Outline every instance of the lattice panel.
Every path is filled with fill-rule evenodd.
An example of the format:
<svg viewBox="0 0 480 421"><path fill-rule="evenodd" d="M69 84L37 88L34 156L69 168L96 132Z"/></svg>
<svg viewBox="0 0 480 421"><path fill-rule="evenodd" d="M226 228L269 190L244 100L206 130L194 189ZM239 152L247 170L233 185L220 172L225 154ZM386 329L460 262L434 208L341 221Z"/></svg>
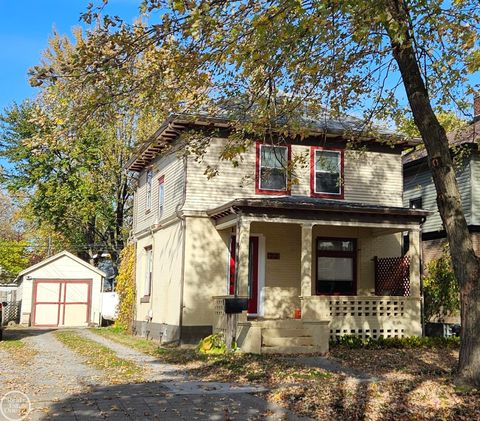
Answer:
<svg viewBox="0 0 480 421"><path fill-rule="evenodd" d="M330 329L330 339L335 339L342 336L349 335L360 337L364 339L369 338L377 339L381 337L405 337L405 329L401 328L378 328L374 329Z"/></svg>
<svg viewBox="0 0 480 421"><path fill-rule="evenodd" d="M363 317L367 318L372 317L376 318L380 317L397 318L404 317L404 302L400 300L370 300L330 300L329 305L330 315L332 318L337 317Z"/></svg>
<svg viewBox="0 0 480 421"><path fill-rule="evenodd" d="M390 296L409 296L410 292L410 256L406 256L402 257L380 258L374 257L375 269L375 291L376 295L381 296L389 295Z"/></svg>

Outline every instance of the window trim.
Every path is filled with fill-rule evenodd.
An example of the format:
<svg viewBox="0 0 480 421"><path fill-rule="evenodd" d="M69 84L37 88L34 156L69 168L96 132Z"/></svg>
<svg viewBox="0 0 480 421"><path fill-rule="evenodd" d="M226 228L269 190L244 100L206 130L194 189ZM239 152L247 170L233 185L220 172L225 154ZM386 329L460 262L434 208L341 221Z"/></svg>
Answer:
<svg viewBox="0 0 480 421"><path fill-rule="evenodd" d="M311 197L344 200L344 149L338 148L315 146L311 146L310 151L310 193ZM316 151L330 151L337 152L340 156L340 193L324 193L315 191L316 177L315 178L316 172L315 159Z"/></svg>
<svg viewBox="0 0 480 421"><path fill-rule="evenodd" d="M358 245L357 238L331 237L317 237L315 245L315 294L323 296L357 296L358 290L358 282L357 275L358 267L357 269L358 261ZM320 254L329 257L346 257L350 253L352 254L351 258L353 259L353 274L352 291L350 294L340 293L324 293L318 291L318 284L320 280L318 278L318 259ZM351 241L353 244L353 252L331 251L327 251L319 252L318 246L320 241Z"/></svg>
<svg viewBox="0 0 480 421"><path fill-rule="evenodd" d="M281 147L287 149L287 165L291 162L291 144L283 145L279 145L257 142L256 145L256 165L255 184L255 188L256 194L273 195L282 196L287 195L291 195L291 190L289 187L289 178L287 173L286 178L286 188L281 190L267 189L261 187L260 173L261 167L261 150L262 146L273 147Z"/></svg>
<svg viewBox="0 0 480 421"><path fill-rule="evenodd" d="M145 199L145 209L146 213L150 213L152 206L152 189L153 175L153 171L149 168L146 173L146 180L145 184L146 188Z"/></svg>
<svg viewBox="0 0 480 421"><path fill-rule="evenodd" d="M151 295L152 290L153 274L153 249L152 244L144 248L146 254L145 267L144 281L143 290L143 297L140 302L149 302L149 298ZM146 286L147 285L147 275L148 277L148 294ZM150 255L150 260L149 258Z"/></svg>
<svg viewBox="0 0 480 421"><path fill-rule="evenodd" d="M165 209L165 177L163 174L162 176L158 178L158 189L157 187L158 195L158 204L157 208L158 216L158 221L159 219L160 221L163 216ZM162 186L163 188L163 195L160 195L160 190Z"/></svg>

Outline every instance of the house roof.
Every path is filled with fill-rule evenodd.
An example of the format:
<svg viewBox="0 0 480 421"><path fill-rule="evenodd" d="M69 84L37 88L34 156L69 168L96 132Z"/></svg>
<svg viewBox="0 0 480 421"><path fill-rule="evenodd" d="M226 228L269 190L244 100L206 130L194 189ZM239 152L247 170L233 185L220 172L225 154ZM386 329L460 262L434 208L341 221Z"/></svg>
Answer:
<svg viewBox="0 0 480 421"><path fill-rule="evenodd" d="M52 262L62 257L67 257L95 272L104 278L106 276L104 272L93 266L76 256L65 250L48 258L36 264L31 266L20 272L17 276L16 280L31 272Z"/></svg>
<svg viewBox="0 0 480 421"><path fill-rule="evenodd" d="M357 214L396 217L402 217L421 221L432 212L424 210L399 207L383 206L333 200L301 197L289 197L263 198L246 198L236 199L222 206L212 209L207 212L210 217L214 219L219 219L230 214L235 213L239 210L249 210L255 212L259 212L292 211L307 211L326 214Z"/></svg>
<svg viewBox="0 0 480 421"><path fill-rule="evenodd" d="M171 114L154 134L141 145L135 154L125 166L127 170L139 172L153 161L161 152L164 148L174 141L185 128L206 128L227 129L231 128L234 120L226 111L215 116L206 113L190 114L185 113L179 114ZM300 126L308 130L312 136L319 135L330 137L337 137L348 134L359 134L359 140L385 144L385 140L378 140L361 134L366 130L361 119L347 115L334 118L328 118L321 116L314 118L303 114L299 119ZM413 146L419 144L418 140L406 139L387 128L379 126L375 128L379 134L398 146Z"/></svg>
<svg viewBox="0 0 480 421"><path fill-rule="evenodd" d="M452 148L464 145L478 145L480 138L480 120L465 127L456 130L447 134L449 144ZM414 150L406 154L402 157L402 161L404 165L410 164L418 161L424 159L427 155L427 150L423 147L422 149Z"/></svg>

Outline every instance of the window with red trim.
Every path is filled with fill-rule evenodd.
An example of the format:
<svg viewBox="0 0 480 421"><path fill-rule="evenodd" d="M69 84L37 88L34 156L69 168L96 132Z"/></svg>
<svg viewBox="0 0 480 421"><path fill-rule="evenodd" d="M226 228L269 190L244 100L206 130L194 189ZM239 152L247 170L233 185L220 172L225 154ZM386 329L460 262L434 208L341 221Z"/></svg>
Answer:
<svg viewBox="0 0 480 421"><path fill-rule="evenodd" d="M256 185L257 193L274 194L288 194L288 177L287 170L290 157L290 150L289 146L284 146L261 144L257 144L257 164Z"/></svg>
<svg viewBox="0 0 480 421"><path fill-rule="evenodd" d="M343 150L336 149L312 148L311 153L311 195L316 197L335 198L343 198L343 161L344 159Z"/></svg>

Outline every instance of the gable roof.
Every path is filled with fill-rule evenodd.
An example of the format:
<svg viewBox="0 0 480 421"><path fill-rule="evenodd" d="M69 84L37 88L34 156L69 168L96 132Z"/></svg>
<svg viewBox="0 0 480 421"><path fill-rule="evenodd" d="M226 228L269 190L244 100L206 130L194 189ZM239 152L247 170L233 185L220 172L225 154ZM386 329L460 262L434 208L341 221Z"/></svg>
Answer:
<svg viewBox="0 0 480 421"><path fill-rule="evenodd" d="M105 273L92 265L91 265L78 257L69 252L65 250L44 260L40 262L25 269L18 274L16 280L25 275L58 259L62 257L67 257L82 265L95 272L101 276L106 277Z"/></svg>
<svg viewBox="0 0 480 421"><path fill-rule="evenodd" d="M480 141L480 120L447 134L448 141L451 148L467 145L477 146ZM423 149L414 150L404 155L402 158L403 165L411 164L426 158L427 154L425 147L421 148Z"/></svg>
<svg viewBox="0 0 480 421"><path fill-rule="evenodd" d="M140 171L152 162L161 153L164 148L177 139L181 132L187 128L197 128L228 129L232 127L234 121L226 112L217 116L213 116L206 113L190 114L183 113L177 114L171 114L154 134L142 144L135 154L127 163L125 167L127 170L136 172ZM357 133L362 140L367 141L374 141L376 140L368 137L363 138L361 134L364 129L362 120L352 116L347 115L334 118L328 117L316 118L306 115L302 115L299 120L300 125L309 131L312 136L316 136L323 135L329 137L337 137L348 134ZM386 138L395 139L394 143L401 146L413 146L419 143L417 140L407 139L384 127L376 127L377 133Z"/></svg>

